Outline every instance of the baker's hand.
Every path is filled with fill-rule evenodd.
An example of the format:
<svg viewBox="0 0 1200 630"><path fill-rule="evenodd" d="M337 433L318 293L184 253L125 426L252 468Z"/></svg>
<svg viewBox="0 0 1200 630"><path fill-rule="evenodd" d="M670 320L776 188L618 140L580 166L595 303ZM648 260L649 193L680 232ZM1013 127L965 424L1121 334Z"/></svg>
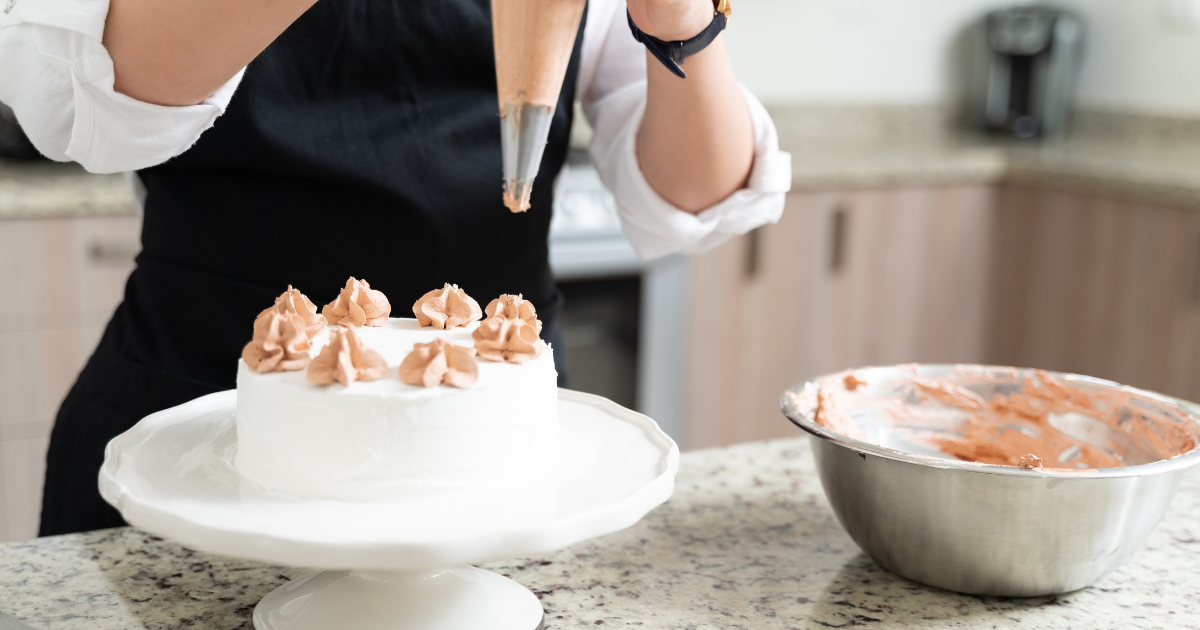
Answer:
<svg viewBox="0 0 1200 630"><path fill-rule="evenodd" d="M677 41L689 39L697 35L707 27L714 17L714 5L712 0L627 0L628 10L634 22L641 31L664 41Z"/></svg>

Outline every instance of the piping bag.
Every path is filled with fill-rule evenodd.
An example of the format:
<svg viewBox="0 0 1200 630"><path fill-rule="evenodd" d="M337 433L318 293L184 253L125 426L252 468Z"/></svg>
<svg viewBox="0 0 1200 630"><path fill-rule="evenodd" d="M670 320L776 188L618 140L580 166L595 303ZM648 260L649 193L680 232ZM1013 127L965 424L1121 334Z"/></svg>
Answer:
<svg viewBox="0 0 1200 630"><path fill-rule="evenodd" d="M501 121L504 188L503 201L513 213L529 210L532 187L540 165L559 95L587 0L491 0L499 106Z"/></svg>

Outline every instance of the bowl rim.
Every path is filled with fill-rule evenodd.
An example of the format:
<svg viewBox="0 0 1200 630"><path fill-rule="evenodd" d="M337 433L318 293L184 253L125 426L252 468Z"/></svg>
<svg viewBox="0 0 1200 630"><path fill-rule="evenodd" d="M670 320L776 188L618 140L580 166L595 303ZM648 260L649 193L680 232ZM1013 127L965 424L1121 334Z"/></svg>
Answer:
<svg viewBox="0 0 1200 630"><path fill-rule="evenodd" d="M1195 423L1200 424L1200 404L1090 376L1046 370L977 364L909 363L905 364L853 368L819 376L796 384L784 391L780 399L780 410L790 421L813 436L856 451L892 460L934 468L967 472L1022 477L1072 479L1101 479L1139 477L1181 470L1200 463L1200 443L1190 451L1165 460L1125 467L1077 470L1063 469L1025 469L1015 466L981 463L917 454L866 442L840 434L818 424L797 408L792 396L819 386L819 379L849 371L909 367L939 369L963 367L1001 370L1040 371L1065 380L1119 388L1150 398L1180 410Z"/></svg>

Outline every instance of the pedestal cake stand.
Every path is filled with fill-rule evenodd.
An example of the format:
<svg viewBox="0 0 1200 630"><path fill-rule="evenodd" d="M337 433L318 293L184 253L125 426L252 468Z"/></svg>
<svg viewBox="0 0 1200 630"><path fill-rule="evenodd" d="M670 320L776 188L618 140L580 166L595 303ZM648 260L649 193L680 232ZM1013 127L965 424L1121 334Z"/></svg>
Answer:
<svg viewBox="0 0 1200 630"><path fill-rule="evenodd" d="M397 498L368 502L304 500L266 493L242 479L232 462L236 446L236 391L219 392L149 416L109 444L99 479L101 493L130 524L197 550L279 564L325 569L282 585L258 603L252 619L257 630L535 630L543 623L543 610L535 595L514 581L466 563L548 552L631 526L671 496L679 461L678 447L650 419L597 396L559 390L560 451L551 469L528 487L504 491L408 492Z"/></svg>

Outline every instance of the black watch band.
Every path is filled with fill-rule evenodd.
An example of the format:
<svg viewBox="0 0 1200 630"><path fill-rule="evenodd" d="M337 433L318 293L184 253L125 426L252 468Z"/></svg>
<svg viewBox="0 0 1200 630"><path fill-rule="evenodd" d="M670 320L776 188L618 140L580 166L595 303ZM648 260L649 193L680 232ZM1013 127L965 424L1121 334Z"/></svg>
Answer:
<svg viewBox="0 0 1200 630"><path fill-rule="evenodd" d="M698 53L704 49L727 27L727 16L725 12L718 11L711 22L701 33L690 39L682 41L664 41L643 32L638 28L627 10L627 19L634 38L645 45L649 51L671 71L680 78L686 78L686 74L681 66L686 58Z"/></svg>

